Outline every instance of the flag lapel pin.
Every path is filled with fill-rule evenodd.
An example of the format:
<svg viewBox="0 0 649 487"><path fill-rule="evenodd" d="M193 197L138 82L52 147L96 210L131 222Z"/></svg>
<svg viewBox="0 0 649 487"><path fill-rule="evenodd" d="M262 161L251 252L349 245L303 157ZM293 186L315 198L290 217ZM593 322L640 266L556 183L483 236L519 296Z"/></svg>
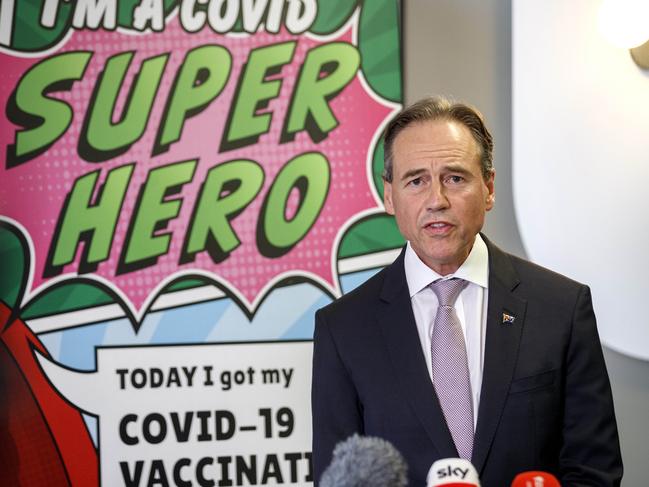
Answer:
<svg viewBox="0 0 649 487"><path fill-rule="evenodd" d="M502 315L502 324L509 325L513 324L514 323L516 318L512 315L507 312L503 312Z"/></svg>

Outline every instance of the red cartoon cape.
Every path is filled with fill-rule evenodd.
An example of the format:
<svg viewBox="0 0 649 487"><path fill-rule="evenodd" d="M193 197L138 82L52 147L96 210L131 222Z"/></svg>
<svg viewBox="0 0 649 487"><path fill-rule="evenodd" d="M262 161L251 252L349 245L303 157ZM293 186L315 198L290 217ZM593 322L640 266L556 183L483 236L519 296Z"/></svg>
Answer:
<svg viewBox="0 0 649 487"><path fill-rule="evenodd" d="M98 485L98 462L97 453L80 412L63 399L47 380L37 362L34 349L49 358L47 350L24 322L18 317L10 323L11 311L4 303L0 303L0 485L15 486L77 486L82 487Z"/></svg>

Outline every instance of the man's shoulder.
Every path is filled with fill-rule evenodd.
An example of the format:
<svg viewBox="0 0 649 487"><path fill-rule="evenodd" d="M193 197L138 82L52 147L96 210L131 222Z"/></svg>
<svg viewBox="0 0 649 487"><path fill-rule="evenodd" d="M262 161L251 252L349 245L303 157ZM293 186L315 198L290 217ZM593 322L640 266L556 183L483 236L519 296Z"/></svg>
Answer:
<svg viewBox="0 0 649 487"><path fill-rule="evenodd" d="M582 287L584 284L574 279L549 268L512 254L507 254L514 267L518 272L521 277L521 279L526 278L551 282L558 285L573 287Z"/></svg>
<svg viewBox="0 0 649 487"><path fill-rule="evenodd" d="M507 261L515 273L517 280L516 292L523 297L533 298L539 298L548 304L565 302L567 304L574 301L584 290L586 286L582 283L572 278L521 257L506 252L490 243L490 251L500 256L495 261L501 263ZM498 275L499 270L490 267L490 272L494 272Z"/></svg>
<svg viewBox="0 0 649 487"><path fill-rule="evenodd" d="M374 307L378 301L384 289L385 282L388 275L395 272L394 266L404 265L399 260L382 269L359 286L345 294L328 305L322 308L319 312L328 315L340 316L350 314L358 314L361 310Z"/></svg>

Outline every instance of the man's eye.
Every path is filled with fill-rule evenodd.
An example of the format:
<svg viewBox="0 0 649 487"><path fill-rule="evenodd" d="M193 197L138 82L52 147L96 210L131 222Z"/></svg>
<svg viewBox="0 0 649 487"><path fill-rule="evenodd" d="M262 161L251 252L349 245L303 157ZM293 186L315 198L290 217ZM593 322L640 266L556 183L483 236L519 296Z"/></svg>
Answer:
<svg viewBox="0 0 649 487"><path fill-rule="evenodd" d="M408 184L415 187L419 186L423 183L423 179L420 177L418 177L411 180L410 180Z"/></svg>
<svg viewBox="0 0 649 487"><path fill-rule="evenodd" d="M455 184L460 183L464 181L464 178L461 176L455 175L453 175L448 177L448 181Z"/></svg>

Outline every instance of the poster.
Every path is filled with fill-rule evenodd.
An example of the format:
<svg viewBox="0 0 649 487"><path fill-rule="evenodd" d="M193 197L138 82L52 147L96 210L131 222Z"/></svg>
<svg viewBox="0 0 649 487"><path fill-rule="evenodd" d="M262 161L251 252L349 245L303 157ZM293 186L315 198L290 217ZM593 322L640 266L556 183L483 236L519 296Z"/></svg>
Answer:
<svg viewBox="0 0 649 487"><path fill-rule="evenodd" d="M310 485L310 378L314 311L351 289L395 258L403 242L392 219L382 211L380 132L401 104L400 3L393 1L240 0L40 1L3 0L0 13L0 101L4 109L0 131L3 164L0 168L0 393L1 485Z"/></svg>

